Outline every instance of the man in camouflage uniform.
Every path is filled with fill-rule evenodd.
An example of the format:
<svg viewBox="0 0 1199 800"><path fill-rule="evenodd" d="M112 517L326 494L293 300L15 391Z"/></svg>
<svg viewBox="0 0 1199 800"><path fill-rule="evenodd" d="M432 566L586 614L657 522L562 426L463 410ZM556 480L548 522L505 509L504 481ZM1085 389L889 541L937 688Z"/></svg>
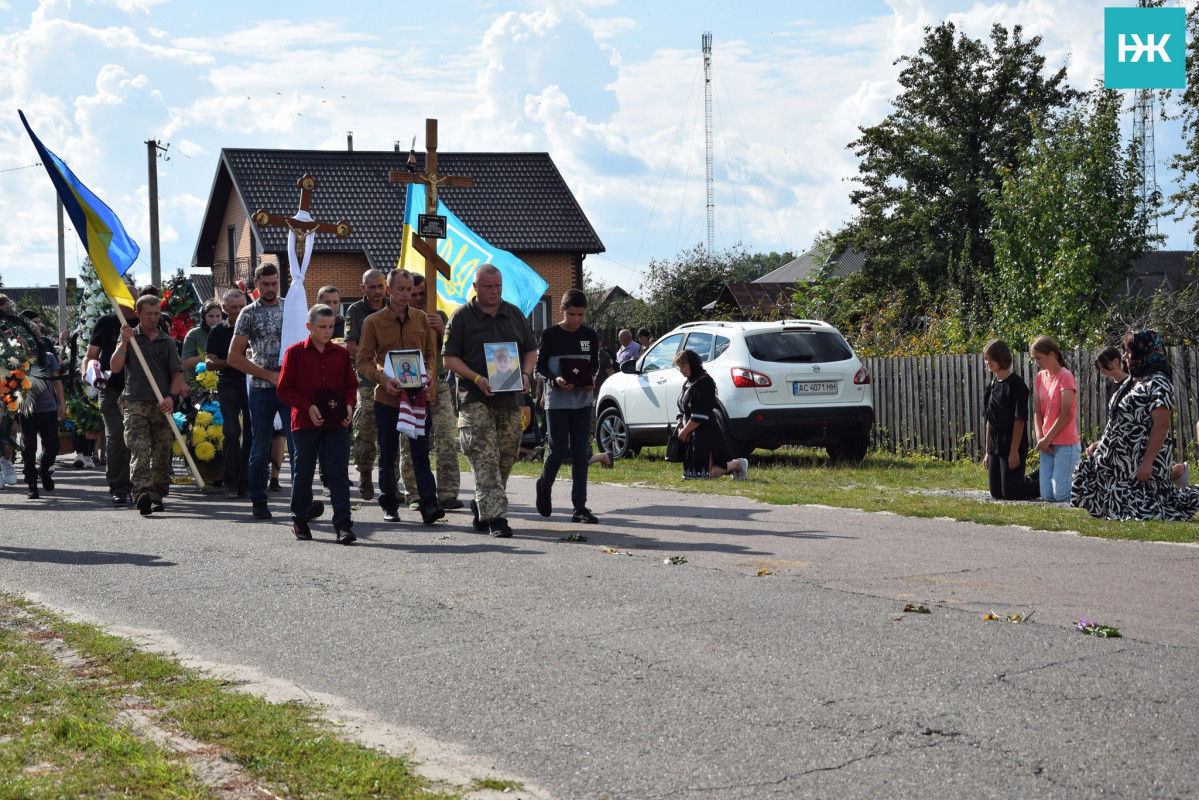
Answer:
<svg viewBox="0 0 1199 800"><path fill-rule="evenodd" d="M135 310L140 323L134 328L126 324L122 326L120 344L113 352L110 362L112 373L127 372L123 395L125 443L130 451L132 495L141 514L145 516L164 510L163 500L169 489L169 467L173 434L165 415L173 412L173 395L188 396L188 391L176 343L158 327L161 310L159 298L145 294L136 301ZM149 369L148 375L137 356L129 353L130 341L135 337ZM154 391L155 384L163 397L160 401Z"/></svg>
<svg viewBox="0 0 1199 800"><path fill-rule="evenodd" d="M448 371L443 366L442 351L447 316L438 309L435 313L427 314L430 326L434 329L437 347L436 370L438 389L435 401L429 405L431 446L436 462L436 474L439 506L447 511L462 508L463 504L458 498L460 482L453 393L447 382ZM401 436L398 457L398 469L401 474L409 506L418 503L416 479L407 439ZM414 286L409 306L416 313L424 313L426 298L426 284L423 274L413 273Z"/></svg>
<svg viewBox="0 0 1199 800"><path fill-rule="evenodd" d="M359 489L361 498L368 501L374 497L372 475L377 454L377 430L374 412L374 399L375 383L359 371L358 402L354 409L353 426L355 431L352 454L359 476ZM364 297L348 307L345 325L345 345L353 359L357 359L363 327L367 318L387 305L386 287L383 273L376 269L369 269L363 273L361 287Z"/></svg>
<svg viewBox="0 0 1199 800"><path fill-rule="evenodd" d="M522 392L493 392L490 386L484 344L515 341L522 372L523 391L528 392L530 376L537 359L537 342L528 320L515 305L502 300L502 277L495 265L485 264L476 269L473 286L476 296L455 311L449 322L443 353L444 365L461 378L460 408L458 421L462 450L470 462L475 482L475 500L471 501L475 529L497 537L511 537L512 531L505 517L508 509L506 482L518 454L522 431Z"/></svg>

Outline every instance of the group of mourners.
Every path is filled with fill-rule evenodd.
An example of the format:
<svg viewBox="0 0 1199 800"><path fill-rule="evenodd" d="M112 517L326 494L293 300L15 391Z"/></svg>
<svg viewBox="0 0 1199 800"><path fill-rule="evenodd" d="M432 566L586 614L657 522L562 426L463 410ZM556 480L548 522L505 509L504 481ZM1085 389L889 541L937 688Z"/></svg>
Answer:
<svg viewBox="0 0 1199 800"><path fill-rule="evenodd" d="M361 499L377 499L385 522L398 522L405 506L428 525L465 506L459 498L459 449L470 463L476 490L469 504L474 530L509 538L507 482L527 424L526 399L537 386L546 421L548 446L536 488L536 510L548 518L553 512L553 484L567 458L572 465L571 520L582 524L599 522L587 504L587 468L594 463L612 466L610 454L592 452L595 389L620 363L645 351L650 332L622 330L616 357L602 348L599 334L585 323L587 294L572 288L561 298L561 320L536 337L522 310L502 299L503 275L491 264L475 271L473 297L451 315L425 312L425 277L402 270L364 272L361 298L339 317L340 291L324 286L307 315L307 338L284 348L279 268L266 262L255 270L256 299L232 288L202 309L202 321L178 348L162 319L161 302L152 287L139 294L134 307L98 319L79 369L97 389L106 442L105 474L113 506L135 505L143 516L162 511L169 491L172 436L169 417L190 393L183 374L201 361L218 374L217 395L223 420L223 490L230 499L248 499L254 519L271 520L268 490L276 490L284 440L291 465L290 519L296 539L311 539L311 523L325 513L312 488L317 476L328 492L336 541L354 542L349 463L354 464ZM1170 421L1174 400L1172 374L1159 333L1145 329L1098 353L1095 368L1116 384L1103 436L1082 454L1078 422L1078 386L1061 349L1048 335L1035 339L1029 351L1038 368L1032 391L1013 369L1013 354L1004 340L992 340L983 350L984 363L993 376L983 398L989 490L994 499L1067 502L1105 518L1187 520L1199 510L1199 487L1187 486L1188 465L1174 463ZM685 379L675 434L683 445L684 478L747 477L748 461L733 457L715 420L717 389L698 354L682 350L673 360ZM42 336L47 384L22 420L24 474L31 499L52 490L59 424L65 414L60 368L50 341ZM420 356L420 381L392 363L388 354L402 355L409 368ZM1 481L15 483L11 460L0 458ZM1039 470L1025 475L1031 445L1039 452ZM501 360L520 370L519 381L506 375ZM500 380L520 386L503 392ZM130 354L134 339L142 357Z"/></svg>
<svg viewBox="0 0 1199 800"><path fill-rule="evenodd" d="M106 478L113 506L133 505L145 516L164 511L170 484L172 435L169 418L190 396L184 373L200 363L219 374L216 392L223 421L222 487L227 498L249 500L249 513L258 520L272 519L268 491L279 487L271 452L285 441L291 465L290 519L296 539L312 539L311 523L326 511L312 490L317 476L328 492L336 541L352 544L350 462L356 469L358 494L367 501L377 497L384 522L400 522L402 508L417 511L422 524L431 524L464 505L459 498L459 448L470 463L476 488L469 504L474 530L509 538L507 483L525 426L524 399L536 383L548 422L548 446L537 485L536 508L544 517L553 514L553 484L567 458L572 464L571 520L590 525L599 521L587 506L587 469L591 463L612 464L611 455L591 452L595 386L616 369L595 330L585 324L587 294L572 288L562 297L562 319L537 338L521 309L502 299L503 279L499 269L485 264L475 271L472 298L452 315L425 312L425 278L404 270L368 270L362 277L363 297L339 317L340 291L324 286L307 314L307 337L283 348L284 319L278 267L264 262L254 273L255 300L236 288L201 308L201 322L178 347L162 320L161 301L151 286L140 292L134 305L98 319L79 370L96 387L107 442ZM56 362L45 401L50 409L40 471L34 466L39 428L31 423L25 435L24 456L31 498L38 498L38 480L50 491L63 406ZM502 369L511 360L515 377ZM413 366L422 363L417 385Z"/></svg>
<svg viewBox="0 0 1199 800"><path fill-rule="evenodd" d="M1094 368L1117 386L1108 403L1107 423L1099 440L1089 445L1083 459L1078 421L1078 386L1058 343L1044 335L1031 344L1030 355L1038 368L1032 393L1013 367L1013 354L1004 340L990 341L983 350L984 363L994 377L985 389L986 453L983 463L988 472L990 494L994 499L1069 502L1097 517L1124 520L1189 520L1199 509L1199 487L1188 485L1189 469L1185 463L1174 463L1171 419L1174 402L1173 376L1160 334L1150 329L1126 334L1119 349L1108 346L1097 355ZM1030 476L1024 475L1031 444L1039 453L1040 468ZM1029 400L1035 400L1030 425Z"/></svg>

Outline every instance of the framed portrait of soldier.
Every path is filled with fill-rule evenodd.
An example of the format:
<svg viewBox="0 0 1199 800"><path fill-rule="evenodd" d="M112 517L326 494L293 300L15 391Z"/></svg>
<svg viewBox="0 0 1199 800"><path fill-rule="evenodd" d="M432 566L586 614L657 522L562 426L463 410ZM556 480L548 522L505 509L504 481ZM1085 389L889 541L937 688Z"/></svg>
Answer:
<svg viewBox="0 0 1199 800"><path fill-rule="evenodd" d="M484 343L484 350L487 361L487 377L492 392L521 391L523 387L516 341L506 342Z"/></svg>

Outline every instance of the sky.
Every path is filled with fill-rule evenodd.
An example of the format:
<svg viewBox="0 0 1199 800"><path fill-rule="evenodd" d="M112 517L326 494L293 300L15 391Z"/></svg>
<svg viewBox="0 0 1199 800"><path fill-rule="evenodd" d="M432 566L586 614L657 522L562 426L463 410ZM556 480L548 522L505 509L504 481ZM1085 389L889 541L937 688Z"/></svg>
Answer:
<svg viewBox="0 0 1199 800"><path fill-rule="evenodd" d="M960 1L956 0L847 0L839 2L672 0L545 2L447 0L425 5L384 0L352 0L343 4L156 0L0 0L0 274L8 287L57 284L55 193L16 114L22 108L39 138L114 210L143 251L132 272L149 278L148 139L167 148L157 162L162 272L190 268L221 148L345 149L349 130L357 150L423 147L425 118L439 119L439 152L548 151L607 249L583 264L603 283L637 291L650 259L666 259L707 239L702 32L711 30L715 247L743 246L751 252L804 252L822 230L839 230L854 217L849 197L858 163L848 145L863 127L882 122L897 91L895 59L919 50L924 28L949 19L974 38L986 38L993 22L1023 26L1027 35L1041 35L1049 69L1067 66L1070 85L1086 90L1102 79L1103 4L1095 0ZM1173 191L1165 161L1183 147L1178 123L1156 124L1157 176L1164 191ZM1190 248L1189 223L1161 222L1168 249ZM67 231L67 275L74 278L84 254L75 233Z"/></svg>

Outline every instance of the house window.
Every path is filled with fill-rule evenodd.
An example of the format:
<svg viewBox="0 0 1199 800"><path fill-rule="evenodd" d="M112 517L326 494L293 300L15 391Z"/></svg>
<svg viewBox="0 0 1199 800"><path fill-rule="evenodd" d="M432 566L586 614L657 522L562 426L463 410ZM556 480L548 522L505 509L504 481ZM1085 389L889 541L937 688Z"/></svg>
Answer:
<svg viewBox="0 0 1199 800"><path fill-rule="evenodd" d="M535 333L539 336L550 324L550 303L549 298L543 297L535 307L530 316L532 326Z"/></svg>

